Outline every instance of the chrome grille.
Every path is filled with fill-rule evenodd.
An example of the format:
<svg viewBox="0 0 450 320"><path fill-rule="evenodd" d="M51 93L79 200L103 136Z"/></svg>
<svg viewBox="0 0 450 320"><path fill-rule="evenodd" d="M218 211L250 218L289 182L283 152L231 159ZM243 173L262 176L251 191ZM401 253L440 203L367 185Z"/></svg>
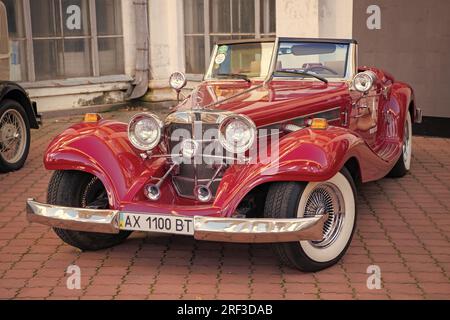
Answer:
<svg viewBox="0 0 450 320"><path fill-rule="evenodd" d="M192 159L193 164L183 163L180 164L176 174L172 176L173 183L179 195L188 198L194 198L194 188L199 185L207 185L213 177L217 170L217 167L206 163L204 158L199 164L195 164ZM173 154L175 146L182 142L177 139L172 140L172 134L178 129L184 129L185 131L190 133L189 139L197 138L196 140L201 144L202 150L211 143L211 140L207 141L202 140L204 132L209 129L219 129L214 117L214 123L210 123L204 122L205 118L203 114L201 118L200 116L201 112L192 112L193 117L190 120L199 119L203 119L203 121L198 121L201 125L201 135L199 129L196 133L200 137L193 137L194 123L186 121L184 123L176 122L166 122L165 129L165 139L170 154ZM214 197L216 193L221 180L220 174L211 185L211 190ZM216 136L212 143L219 143Z"/></svg>

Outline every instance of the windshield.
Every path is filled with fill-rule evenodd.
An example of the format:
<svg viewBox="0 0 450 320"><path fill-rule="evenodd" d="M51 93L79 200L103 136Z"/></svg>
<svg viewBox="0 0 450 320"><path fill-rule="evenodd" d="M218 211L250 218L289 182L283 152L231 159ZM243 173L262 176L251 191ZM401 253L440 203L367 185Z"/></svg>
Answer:
<svg viewBox="0 0 450 320"><path fill-rule="evenodd" d="M214 55L209 69L205 77L205 80L217 79L228 79L262 78L262 79L266 78L269 72L274 45L274 42L263 42L259 43L245 43L224 45L216 46Z"/></svg>
<svg viewBox="0 0 450 320"><path fill-rule="evenodd" d="M312 42L280 42L275 75L277 77L304 77L300 75L297 76L295 73L308 73L318 75L327 78L345 78L346 74L348 56L349 48L349 44L322 43Z"/></svg>

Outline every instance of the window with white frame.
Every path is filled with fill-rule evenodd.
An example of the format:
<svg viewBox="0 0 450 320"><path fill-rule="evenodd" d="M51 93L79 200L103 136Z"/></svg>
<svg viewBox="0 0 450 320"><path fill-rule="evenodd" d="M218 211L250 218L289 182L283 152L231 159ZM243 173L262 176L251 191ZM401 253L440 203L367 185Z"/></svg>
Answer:
<svg viewBox="0 0 450 320"><path fill-rule="evenodd" d="M202 74L207 66L208 60L215 43L221 40L269 37L275 36L276 0L184 0L184 26L185 40L186 74Z"/></svg>
<svg viewBox="0 0 450 320"><path fill-rule="evenodd" d="M17 81L38 81L58 79L76 78L120 74L124 74L124 53L121 4L121 0L0 0L7 6L11 54L11 79Z"/></svg>

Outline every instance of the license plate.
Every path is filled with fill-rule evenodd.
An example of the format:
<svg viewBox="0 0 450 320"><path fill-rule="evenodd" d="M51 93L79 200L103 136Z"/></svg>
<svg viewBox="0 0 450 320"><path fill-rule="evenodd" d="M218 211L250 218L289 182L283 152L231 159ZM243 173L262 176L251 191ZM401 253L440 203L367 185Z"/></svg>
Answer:
<svg viewBox="0 0 450 320"><path fill-rule="evenodd" d="M188 235L193 235L194 231L193 218L185 217L179 217L158 215L154 215L130 213L120 213L119 227L121 230L138 231L173 234Z"/></svg>

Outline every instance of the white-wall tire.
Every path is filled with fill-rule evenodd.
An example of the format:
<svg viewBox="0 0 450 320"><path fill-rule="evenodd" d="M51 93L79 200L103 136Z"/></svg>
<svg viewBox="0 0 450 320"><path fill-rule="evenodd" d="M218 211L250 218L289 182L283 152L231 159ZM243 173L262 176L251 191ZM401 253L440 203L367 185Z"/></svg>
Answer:
<svg viewBox="0 0 450 320"><path fill-rule="evenodd" d="M332 220L340 219L340 223L335 224L335 233L329 236L335 236L328 244L322 245L326 239L319 242L309 241L300 241L300 246L309 258L317 262L328 262L337 258L346 248L352 237L356 217L355 196L351 184L343 174L339 173L327 182L314 182L308 183L303 192L299 202L297 214L298 217L305 217L305 208L310 197L315 191L324 186L328 187L329 185L337 189L333 192L340 192L341 201L341 212L336 212L334 216L329 218L328 223Z"/></svg>
<svg viewBox="0 0 450 320"><path fill-rule="evenodd" d="M274 250L282 263L306 272L315 272L329 267L337 263L348 249L355 229L357 216L356 199L356 189L351 174L344 168L328 181L307 183L287 182L276 183L270 187L266 200L265 217L270 218L292 218L314 216L325 212L330 215L324 227L324 238L320 241L303 241L273 244Z"/></svg>
<svg viewBox="0 0 450 320"><path fill-rule="evenodd" d="M411 114L408 112L406 116L404 137L402 149L402 156L404 164L406 170L409 171L411 166L412 150L412 121Z"/></svg>
<svg viewBox="0 0 450 320"><path fill-rule="evenodd" d="M407 112L405 118L403 137L403 139L400 157L395 165L388 175L390 177L399 178L404 176L410 171L412 158L412 139L413 141L412 132L412 118L410 112Z"/></svg>

